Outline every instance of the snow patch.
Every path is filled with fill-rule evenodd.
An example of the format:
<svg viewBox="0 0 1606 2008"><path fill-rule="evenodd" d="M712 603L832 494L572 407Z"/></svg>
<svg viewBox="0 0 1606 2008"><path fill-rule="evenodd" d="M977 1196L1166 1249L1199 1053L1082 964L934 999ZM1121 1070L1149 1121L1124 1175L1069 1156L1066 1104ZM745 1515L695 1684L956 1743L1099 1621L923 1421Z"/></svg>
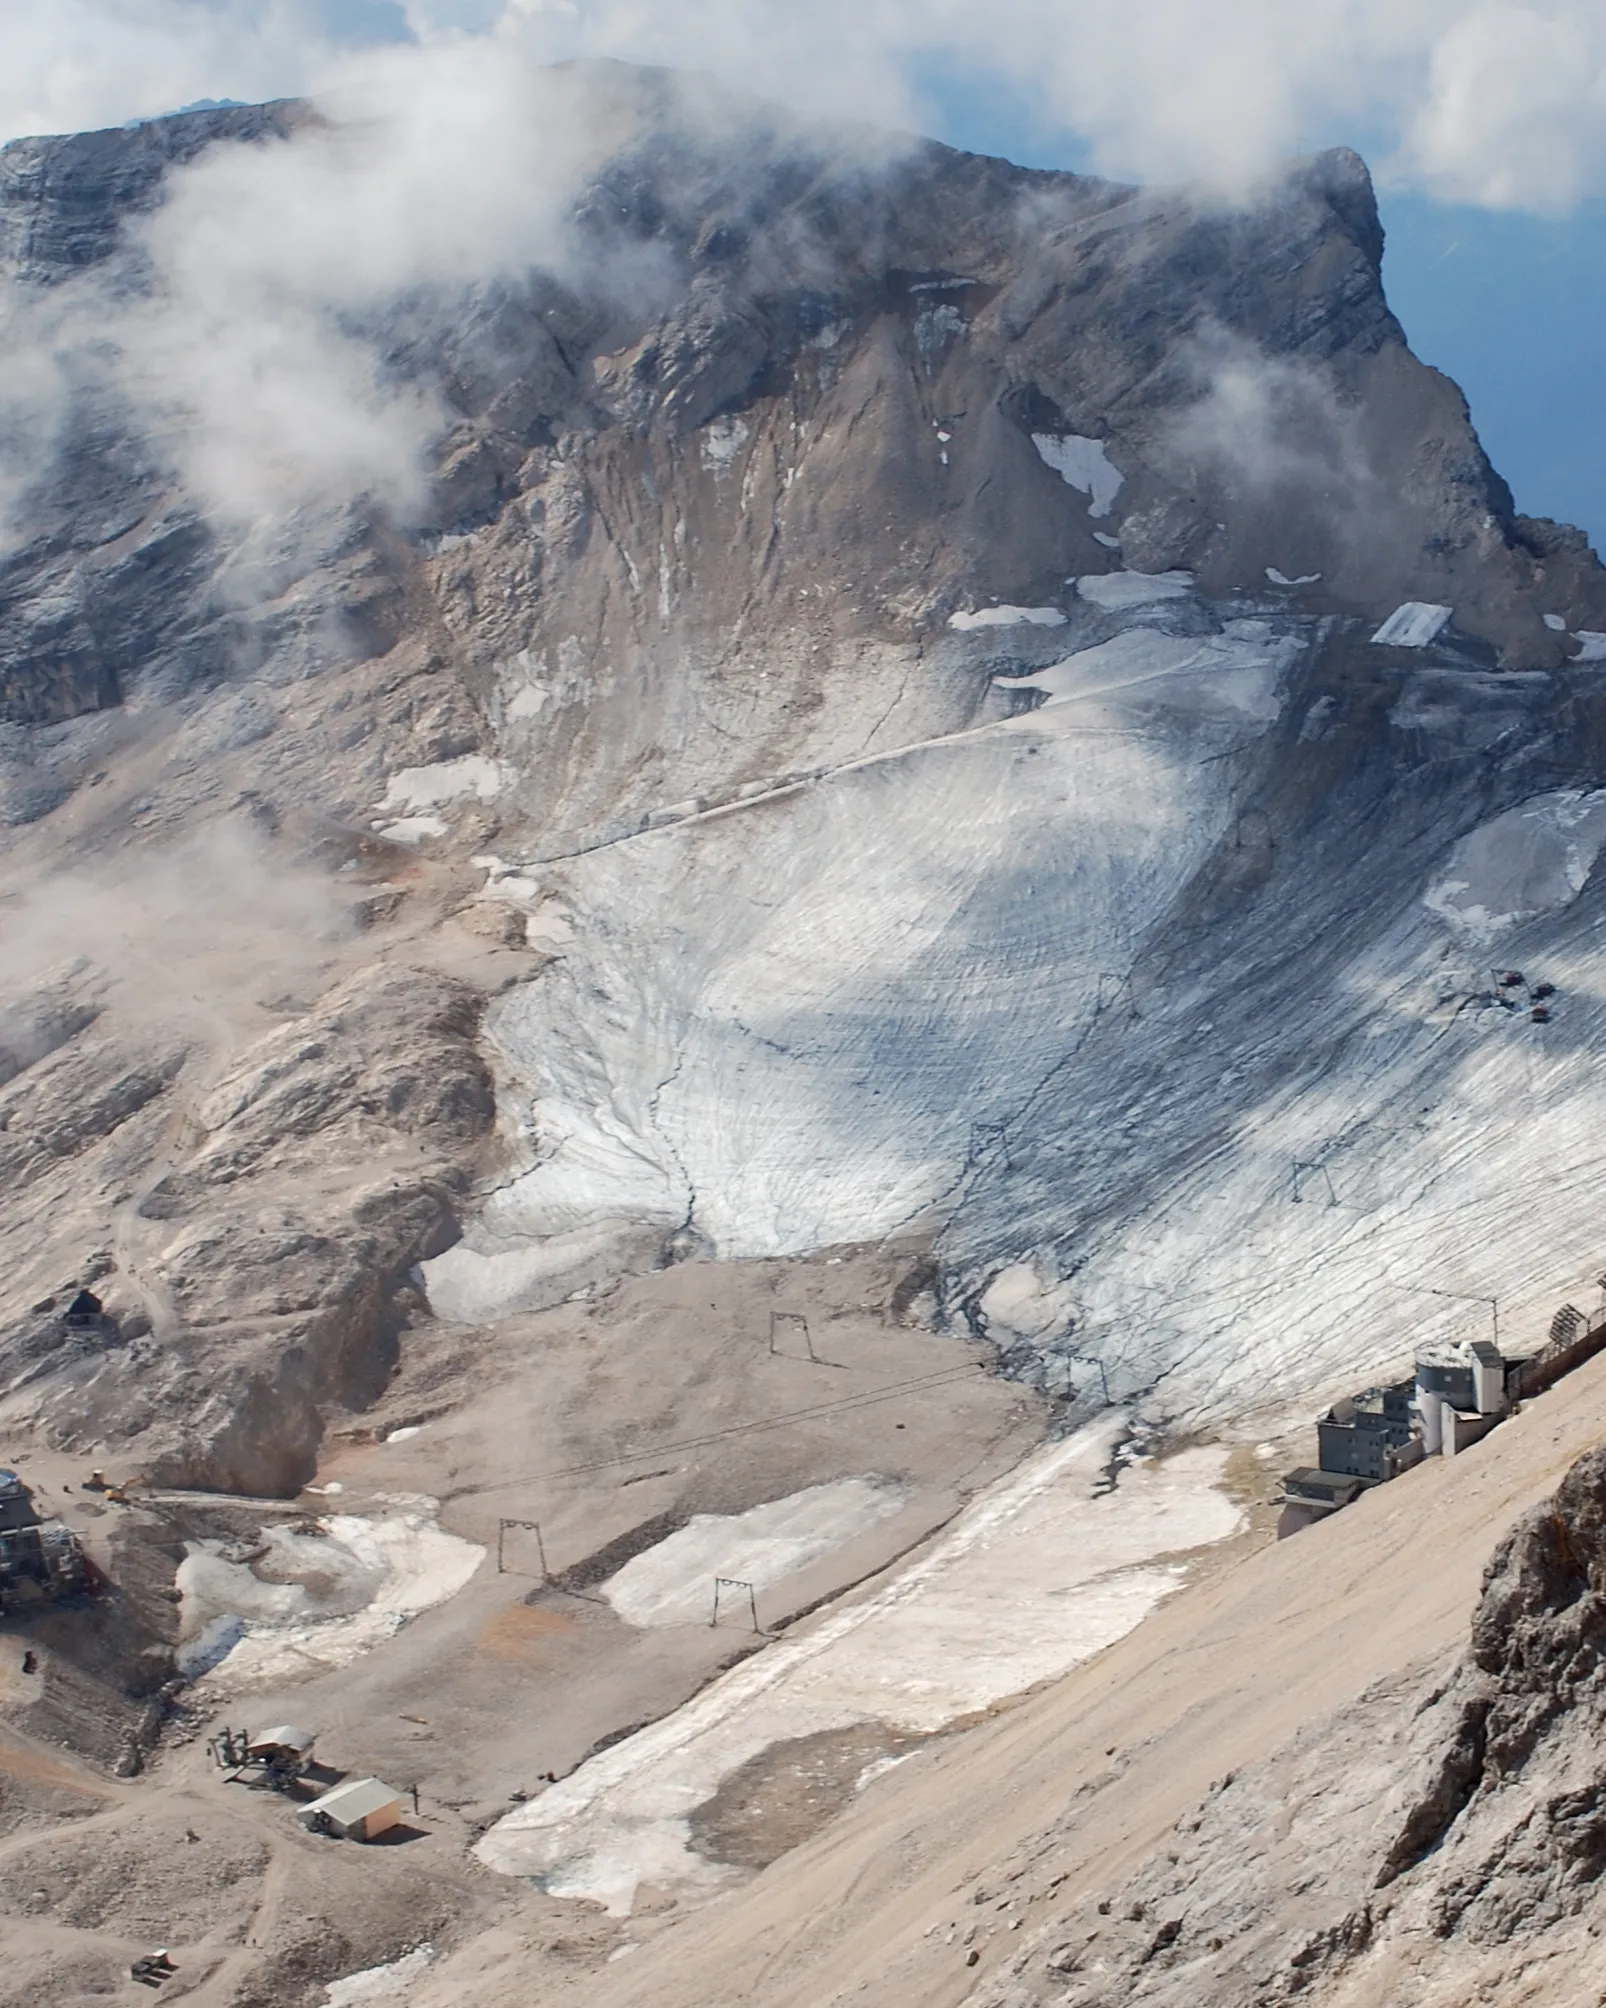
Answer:
<svg viewBox="0 0 1606 2008"><path fill-rule="evenodd" d="M684 1218L685 1206L673 1215L663 1199L664 1177L622 1136L622 1127L598 1110L599 1135L564 1139L580 1146L569 1163L570 1179L556 1206L541 1211L536 1235L504 1234L478 1229L475 1246L466 1238L422 1265L430 1307L441 1317L471 1324L501 1315L510 1308L557 1303L583 1283L607 1281L633 1261L657 1257L667 1234ZM543 1188L548 1182L533 1172L518 1183ZM595 1215L575 1222L572 1215L586 1210L588 1199L595 1205ZM556 1207L564 1207L566 1225L553 1224Z"/></svg>
<svg viewBox="0 0 1606 2008"><path fill-rule="evenodd" d="M1574 633L1572 638L1580 644L1579 654L1573 660L1580 661L1606 660L1606 632L1582 630Z"/></svg>
<svg viewBox="0 0 1606 2008"><path fill-rule="evenodd" d="M1420 602L1405 602L1377 629L1372 638L1374 644L1414 648L1426 647L1437 637L1451 617L1452 607Z"/></svg>
<svg viewBox="0 0 1606 2008"><path fill-rule="evenodd" d="M1544 625L1553 632L1566 632L1567 624L1564 618L1553 613L1548 613L1543 616Z"/></svg>
<svg viewBox="0 0 1606 2008"><path fill-rule="evenodd" d="M194 1682L217 1667L246 1635L246 1622L236 1614L225 1613L208 1620L194 1637L179 1646L174 1655L174 1664L179 1677L188 1682Z"/></svg>
<svg viewBox="0 0 1606 2008"><path fill-rule="evenodd" d="M945 302L924 308L915 318L914 333L917 350L927 366L942 348L968 331L969 323L958 307Z"/></svg>
<svg viewBox="0 0 1606 2008"><path fill-rule="evenodd" d="M448 827L443 819L433 814L420 814L374 825L379 834L390 841L411 845L446 835Z"/></svg>
<svg viewBox="0 0 1606 2008"><path fill-rule="evenodd" d="M365 1969L326 1984L324 2008L358 2008L358 2004L381 1999L390 1999L405 1993L416 1979L421 1977L435 1956L432 1943L424 1943L393 1962Z"/></svg>
<svg viewBox="0 0 1606 2008"><path fill-rule="evenodd" d="M739 1579L760 1593L901 1510L908 1488L880 1477L853 1477L812 1487L734 1515L697 1515L684 1527L628 1562L600 1591L621 1618L640 1627L709 1622L713 1577Z"/></svg>
<svg viewBox="0 0 1606 2008"><path fill-rule="evenodd" d="M527 945L556 953L569 946L574 938L574 928L567 910L556 898L547 898L527 920L525 934Z"/></svg>
<svg viewBox="0 0 1606 2008"><path fill-rule="evenodd" d="M733 415L714 419L703 431L700 441L700 456L704 468L717 474L728 472L750 435L750 428L745 420Z"/></svg>
<svg viewBox="0 0 1606 2008"><path fill-rule="evenodd" d="M676 1713L609 1748L498 1822L475 1848L481 1861L505 1874L534 1877L554 1895L587 1898L625 1914L643 1881L713 1884L728 1874L689 1849L688 1818L741 1765L781 1741L869 1722L925 1733L1066 1672L1129 1631L1180 1580L1181 1568L1166 1557L1229 1537L1240 1526L1240 1510L1217 1489L1226 1453L1207 1447L1126 1471L1114 1489L1098 1490L1126 1424L1114 1414L1037 1455L975 1500L925 1554L874 1589L740 1663Z"/></svg>
<svg viewBox="0 0 1606 2008"><path fill-rule="evenodd" d="M1103 442L1086 436L1033 433L1033 443L1041 459L1059 474L1065 483L1090 497L1089 515L1097 519L1108 516L1124 478L1110 461Z"/></svg>
<svg viewBox="0 0 1606 2008"><path fill-rule="evenodd" d="M425 810L471 795L485 802L498 796L513 778L512 771L504 762L473 753L445 762L400 770L391 776L380 805L381 809Z"/></svg>
<svg viewBox="0 0 1606 2008"><path fill-rule="evenodd" d="M507 704L507 717L511 720L523 720L537 716L545 707L550 700L550 694L544 686L531 682L523 685L512 695Z"/></svg>
<svg viewBox="0 0 1606 2008"><path fill-rule="evenodd" d="M380 1518L338 1514L299 1526L282 1523L265 1529L253 1553L241 1555L237 1544L211 1539L190 1541L175 1578L180 1597L181 1669L187 1652L202 1670L190 1676L230 1687L309 1678L348 1663L392 1635L412 1617L454 1596L474 1576L485 1550L438 1527L436 1501L410 1498ZM216 1648L232 1629L232 1642L220 1653Z"/></svg>
<svg viewBox="0 0 1606 2008"><path fill-rule="evenodd" d="M543 896L543 887L541 882L525 874L494 854L483 854L472 857L469 863L487 873L486 882L479 893L480 898L533 907Z"/></svg>
<svg viewBox="0 0 1606 2008"><path fill-rule="evenodd" d="M1287 576L1276 567L1268 566L1265 570L1265 576L1272 584L1283 587L1296 587L1319 582L1322 576L1320 572L1294 577Z"/></svg>
<svg viewBox="0 0 1606 2008"><path fill-rule="evenodd" d="M1445 876L1424 894L1428 909L1478 941L1488 941L1525 919L1567 906L1583 888L1606 841L1606 791L1565 790L1531 799L1470 833L1454 847Z"/></svg>
<svg viewBox="0 0 1606 2008"><path fill-rule="evenodd" d="M1007 1266L995 1275L980 1298L979 1307L989 1336L995 1341L1039 1341L1067 1331L1072 1321L1074 1298L1070 1287L1035 1263L1023 1262Z"/></svg>
<svg viewBox="0 0 1606 2008"><path fill-rule="evenodd" d="M1157 602L1187 597L1194 587L1194 574L1184 570L1174 570L1159 574L1125 571L1079 577L1075 584L1081 598L1107 611L1117 611Z"/></svg>
<svg viewBox="0 0 1606 2008"><path fill-rule="evenodd" d="M1046 627L1064 625L1068 616L1056 607L1023 607L1011 605L997 605L970 612L958 611L949 618L949 627L960 632L1025 624Z"/></svg>

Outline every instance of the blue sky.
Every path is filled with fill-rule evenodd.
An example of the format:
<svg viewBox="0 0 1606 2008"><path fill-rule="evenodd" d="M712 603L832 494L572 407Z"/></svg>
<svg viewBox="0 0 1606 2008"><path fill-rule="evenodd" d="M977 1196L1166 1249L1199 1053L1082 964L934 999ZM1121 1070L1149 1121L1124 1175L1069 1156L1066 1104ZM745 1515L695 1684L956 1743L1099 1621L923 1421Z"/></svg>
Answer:
<svg viewBox="0 0 1606 2008"><path fill-rule="evenodd" d="M1386 196L1381 206L1388 237L1384 274L1390 300L1417 352L1460 382L1489 455L1511 485L1520 510L1579 524L1606 550L1606 205L1591 203L1571 217L1557 220L1432 203L1419 196Z"/></svg>

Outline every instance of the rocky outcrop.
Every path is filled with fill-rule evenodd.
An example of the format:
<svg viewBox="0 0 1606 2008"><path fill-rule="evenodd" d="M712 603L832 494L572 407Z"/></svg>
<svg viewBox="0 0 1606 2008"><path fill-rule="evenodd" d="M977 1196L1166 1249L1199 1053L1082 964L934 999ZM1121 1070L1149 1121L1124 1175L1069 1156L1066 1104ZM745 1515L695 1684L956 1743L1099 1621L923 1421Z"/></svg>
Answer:
<svg viewBox="0 0 1606 2008"><path fill-rule="evenodd" d="M293 1493L312 1472L328 1409L363 1406L386 1386L402 1329L421 1309L415 1266L452 1242L466 1183L495 1111L476 1041L482 999L464 984L422 969L376 965L337 987L319 1005L248 1047L205 1092L196 1093L180 1046L164 1061L131 1066L83 1032L11 1083L0 1144L16 1155L34 1204L49 1209L67 1261L73 1233L112 1222L111 1244L96 1263L98 1286L118 1316L109 1335L74 1333L43 1303L1 1346L9 1412L63 1442L106 1441L162 1482L266 1494ZM85 1085L68 1098L63 1070ZM34 1108L49 1109L55 1126L45 1130Z"/></svg>
<svg viewBox="0 0 1606 2008"><path fill-rule="evenodd" d="M89 134L21 139L0 148L0 274L9 279L51 285L115 255L131 222L161 204L166 176L218 143L244 144L286 136L301 113L288 103L194 111Z"/></svg>
<svg viewBox="0 0 1606 2008"><path fill-rule="evenodd" d="M1166 1849L1127 1884L1048 1928L1014 1977L981 1996L991 2008L1053 2002L1069 2008L1283 2008L1283 2004L1516 1998L1519 1975L1546 1971L1552 2001L1573 1999L1557 1971L1606 1927L1606 1811L1598 1757L1606 1724L1606 1450L1593 1451L1573 1466L1556 1493L1513 1528L1490 1561L1466 1654L1436 1677L1403 1676L1305 1731L1287 1748L1223 1783L1180 1826Z"/></svg>

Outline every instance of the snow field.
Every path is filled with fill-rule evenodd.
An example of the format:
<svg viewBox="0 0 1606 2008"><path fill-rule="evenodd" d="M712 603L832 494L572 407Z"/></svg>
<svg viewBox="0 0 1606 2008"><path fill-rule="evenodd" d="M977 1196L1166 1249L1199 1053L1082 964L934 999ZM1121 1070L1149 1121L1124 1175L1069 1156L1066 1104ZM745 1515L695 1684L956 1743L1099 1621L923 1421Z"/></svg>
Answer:
<svg viewBox="0 0 1606 2008"><path fill-rule="evenodd" d="M623 1620L642 1627L709 1622L714 1577L737 1579L761 1593L864 1531L896 1515L908 1500L908 1488L894 1481L872 1477L854 1477L822 1484L734 1515L702 1515L630 1561L602 1586L601 1594Z"/></svg>
<svg viewBox="0 0 1606 2008"><path fill-rule="evenodd" d="M282 1525L266 1528L251 1559L231 1557L240 1545L210 1540L191 1541L175 1577L181 1600L179 1666L185 1677L219 1688L302 1679L348 1663L392 1635L410 1618L449 1599L470 1581L485 1553L481 1547L440 1529L434 1500L406 1499L380 1518L335 1514L320 1520L315 1535Z"/></svg>
<svg viewBox="0 0 1606 2008"><path fill-rule="evenodd" d="M503 1873L535 1877L554 1894L590 1898L624 1914L642 1881L717 1882L728 1872L690 1851L688 1817L740 1766L777 1742L871 1721L924 1733L1067 1671L1132 1628L1179 1579L1175 1554L1228 1537L1241 1522L1237 1507L1216 1489L1226 1453L1202 1448L1127 1470L1113 1489L1104 1489L1103 1473L1125 1430L1124 1418L1110 1416L1032 1458L978 1497L925 1554L880 1585L737 1665L675 1714L607 1749L503 1819L477 1845L479 1859Z"/></svg>

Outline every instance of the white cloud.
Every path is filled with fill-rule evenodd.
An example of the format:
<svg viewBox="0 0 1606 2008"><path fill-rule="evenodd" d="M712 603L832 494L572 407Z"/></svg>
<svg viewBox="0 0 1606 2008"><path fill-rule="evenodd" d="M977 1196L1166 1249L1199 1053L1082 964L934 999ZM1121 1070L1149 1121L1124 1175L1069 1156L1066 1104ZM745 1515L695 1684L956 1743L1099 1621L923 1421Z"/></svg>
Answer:
<svg viewBox="0 0 1606 2008"><path fill-rule="evenodd" d="M1606 13L1597 0L1156 0L809 0L421 0L50 0L0 0L0 135L118 122L212 95L253 98L321 89L345 72L352 40L408 31L432 59L450 64L470 42L541 61L588 53L699 67L811 110L908 124L932 117L915 80L931 58L985 88L1008 87L1049 124L1085 139L1103 170L1147 179L1208 178L1239 187L1299 143L1362 135L1404 180L1455 199L1552 211L1606 190Z"/></svg>
<svg viewBox="0 0 1606 2008"><path fill-rule="evenodd" d="M582 123L572 99L527 65L508 63L491 40L471 37L423 54L411 48L388 52L356 74L332 71L324 105L329 117L284 145L215 150L172 180L170 198L142 233L159 281L155 301L123 318L124 382L159 426L189 488L212 512L240 520L374 491L405 512L420 499L422 450L444 419L431 397L385 379L361 321L415 287L468 284L569 259L564 212L582 171L608 147L606 132Z"/></svg>
<svg viewBox="0 0 1606 2008"><path fill-rule="evenodd" d="M1179 473L1192 482L1201 475L1225 478L1234 489L1263 500L1282 490L1325 490L1330 512L1366 510L1375 504L1377 480L1360 438L1358 409L1344 402L1326 370L1300 359L1270 355L1219 326L1209 326L1195 339L1188 361L1201 395L1183 412L1163 445Z"/></svg>
<svg viewBox="0 0 1606 2008"><path fill-rule="evenodd" d="M1606 190L1606 10L1597 4L1511 4L1511 0L1493 0L1466 11L1433 47L1424 100L1405 129L1401 167L1435 194L1497 208L1518 207L1559 214Z"/></svg>
<svg viewBox="0 0 1606 2008"><path fill-rule="evenodd" d="M296 93L315 82L337 46L321 9L302 0L43 0L0 0L0 137L88 130L167 112L200 98L226 96L255 100Z"/></svg>
<svg viewBox="0 0 1606 2008"><path fill-rule="evenodd" d="M239 527L374 495L405 518L423 501L426 448L448 417L436 398L388 373L370 329L393 325L392 303L422 288L466 287L538 268L568 272L579 254L566 219L582 178L618 144L618 122L527 60L507 32L367 51L359 63L328 49L320 76L319 113L285 142L213 149L169 176L167 200L155 214L127 226L148 267L150 284L131 290L113 268L97 268L37 296L0 295L0 528L26 529L25 488L46 465L72 380L114 391L129 402L154 450L209 515ZM652 277L646 256L599 271L593 252L585 270L591 287L638 286Z"/></svg>

